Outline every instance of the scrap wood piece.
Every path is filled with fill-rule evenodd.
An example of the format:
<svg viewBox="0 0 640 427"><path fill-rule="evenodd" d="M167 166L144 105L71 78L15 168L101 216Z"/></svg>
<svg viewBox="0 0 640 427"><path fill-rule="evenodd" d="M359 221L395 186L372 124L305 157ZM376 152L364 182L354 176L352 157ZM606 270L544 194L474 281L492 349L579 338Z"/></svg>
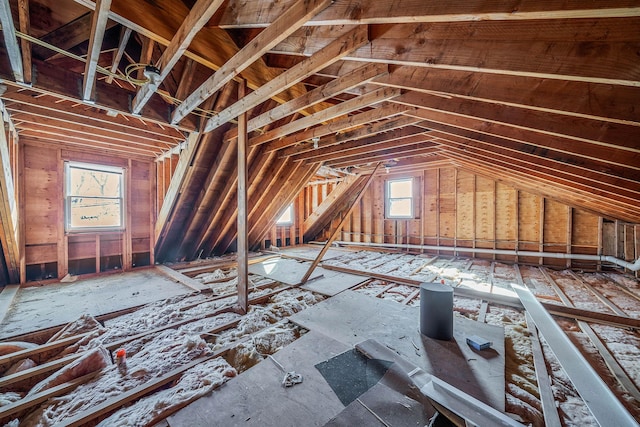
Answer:
<svg viewBox="0 0 640 427"><path fill-rule="evenodd" d="M0 322L1 324L8 312L10 307L16 296L19 289L20 289L20 285L6 285L0 293Z"/></svg>
<svg viewBox="0 0 640 427"><path fill-rule="evenodd" d="M560 327L542 305L527 288L513 283L512 286L536 325L554 353L580 395L597 421L602 425L631 426L637 426L637 423L633 417L616 397L575 346L570 341Z"/></svg>
<svg viewBox="0 0 640 427"><path fill-rule="evenodd" d="M533 320L528 312L525 312L527 327L530 333L534 363L535 372L541 401L545 425L551 427L560 427L561 423L552 390L551 383L547 369L541 344L538 338L538 331Z"/></svg>

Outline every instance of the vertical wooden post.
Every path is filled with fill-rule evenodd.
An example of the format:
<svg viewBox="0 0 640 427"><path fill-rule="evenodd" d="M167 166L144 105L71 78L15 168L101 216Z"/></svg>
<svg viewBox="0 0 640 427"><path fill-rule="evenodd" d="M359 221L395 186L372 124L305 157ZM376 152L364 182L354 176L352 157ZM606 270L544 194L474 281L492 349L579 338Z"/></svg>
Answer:
<svg viewBox="0 0 640 427"><path fill-rule="evenodd" d="M58 230L57 261L58 279L61 279L67 275L69 271L68 246L68 237L65 224L67 220L65 210L66 202L65 198L59 198L57 211L59 216L58 219ZM66 179L64 159L62 157L62 153L61 149L57 149L57 188L58 194L66 195L65 189L66 185Z"/></svg>
<svg viewBox="0 0 640 427"><path fill-rule="evenodd" d="M241 312L246 313L248 309L248 219L247 192L248 181L247 158L248 146L247 123L247 114L244 112L238 116L238 148L237 152L238 158L237 203L237 261L238 265L237 272L237 279L238 305ZM240 100L245 96L246 84L244 80L239 84L238 99Z"/></svg>

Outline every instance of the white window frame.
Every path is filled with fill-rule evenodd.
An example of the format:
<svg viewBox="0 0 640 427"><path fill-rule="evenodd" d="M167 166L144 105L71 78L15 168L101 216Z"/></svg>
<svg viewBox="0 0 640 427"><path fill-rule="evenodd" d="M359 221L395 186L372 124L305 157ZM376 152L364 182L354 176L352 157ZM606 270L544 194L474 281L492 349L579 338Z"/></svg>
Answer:
<svg viewBox="0 0 640 427"><path fill-rule="evenodd" d="M70 161L66 161L64 166L65 170L64 202L65 208L65 231L69 233L96 232L105 232L124 231L125 227L125 190L124 186L125 182L125 168L122 167ZM120 175L120 192L119 197L104 197L108 199L116 199L120 200L120 224L112 226L84 227L85 226L72 226L71 221L71 199L77 195L70 194L71 184L71 169L83 169L111 173L115 173Z"/></svg>
<svg viewBox="0 0 640 427"><path fill-rule="evenodd" d="M390 219L415 219L414 204L414 178L395 178L393 179L389 179L385 181L385 218ZM409 181L411 184L411 196L407 197L391 197L391 183L397 182L401 182L404 181ZM410 213L407 215L391 215L391 202L398 200L410 200L411 204L410 209Z"/></svg>
<svg viewBox="0 0 640 427"><path fill-rule="evenodd" d="M295 214L293 201L282 213L278 218L276 221L276 226L290 226L294 224L295 218L294 214ZM287 212L291 213L290 214L291 219L287 221L281 221L282 217L284 217Z"/></svg>

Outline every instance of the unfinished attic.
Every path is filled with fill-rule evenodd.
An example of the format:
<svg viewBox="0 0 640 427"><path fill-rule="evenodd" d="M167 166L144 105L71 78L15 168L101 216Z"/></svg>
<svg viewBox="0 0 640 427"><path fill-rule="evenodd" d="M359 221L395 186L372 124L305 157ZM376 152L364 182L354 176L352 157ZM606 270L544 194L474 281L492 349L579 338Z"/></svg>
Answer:
<svg viewBox="0 0 640 427"><path fill-rule="evenodd" d="M11 426L533 426L638 426L640 415L640 1L516 0L512 1L342 0L0 0L0 162L0 425Z"/></svg>

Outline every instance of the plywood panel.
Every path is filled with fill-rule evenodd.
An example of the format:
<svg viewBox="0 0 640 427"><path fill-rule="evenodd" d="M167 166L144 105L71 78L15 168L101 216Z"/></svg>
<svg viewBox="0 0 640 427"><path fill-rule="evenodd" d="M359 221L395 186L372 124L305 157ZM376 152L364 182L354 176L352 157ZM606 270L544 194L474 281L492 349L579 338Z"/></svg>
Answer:
<svg viewBox="0 0 640 427"><path fill-rule="evenodd" d="M476 220L476 247L485 248L492 248L493 244L495 229L495 181L484 177L477 176L475 185L476 191L476 206L475 210Z"/></svg>
<svg viewBox="0 0 640 427"><path fill-rule="evenodd" d="M501 246L513 248L517 235L517 218L516 213L517 195L517 191L511 187L498 182L496 186L496 237Z"/></svg>
<svg viewBox="0 0 640 427"><path fill-rule="evenodd" d="M424 223L425 243L428 244L437 244L438 228L438 195L437 191L438 187L437 183L438 177L438 170L436 169L424 171L423 189L423 205L424 207L422 219Z"/></svg>
<svg viewBox="0 0 640 427"><path fill-rule="evenodd" d="M456 205L455 200L456 184L455 175L456 171L452 168L440 169L440 193L439 197L440 211L440 222L439 226L440 244L447 245L453 246L456 232Z"/></svg>
<svg viewBox="0 0 640 427"><path fill-rule="evenodd" d="M595 254L597 253L598 238L598 227L599 217L589 212L579 209L573 209L572 232L572 252L576 253Z"/></svg>
<svg viewBox="0 0 640 427"><path fill-rule="evenodd" d="M459 170L457 174L456 207L456 229L457 245L470 247L475 236L474 230L475 210L474 196L475 189L474 180L475 176L471 173Z"/></svg>

